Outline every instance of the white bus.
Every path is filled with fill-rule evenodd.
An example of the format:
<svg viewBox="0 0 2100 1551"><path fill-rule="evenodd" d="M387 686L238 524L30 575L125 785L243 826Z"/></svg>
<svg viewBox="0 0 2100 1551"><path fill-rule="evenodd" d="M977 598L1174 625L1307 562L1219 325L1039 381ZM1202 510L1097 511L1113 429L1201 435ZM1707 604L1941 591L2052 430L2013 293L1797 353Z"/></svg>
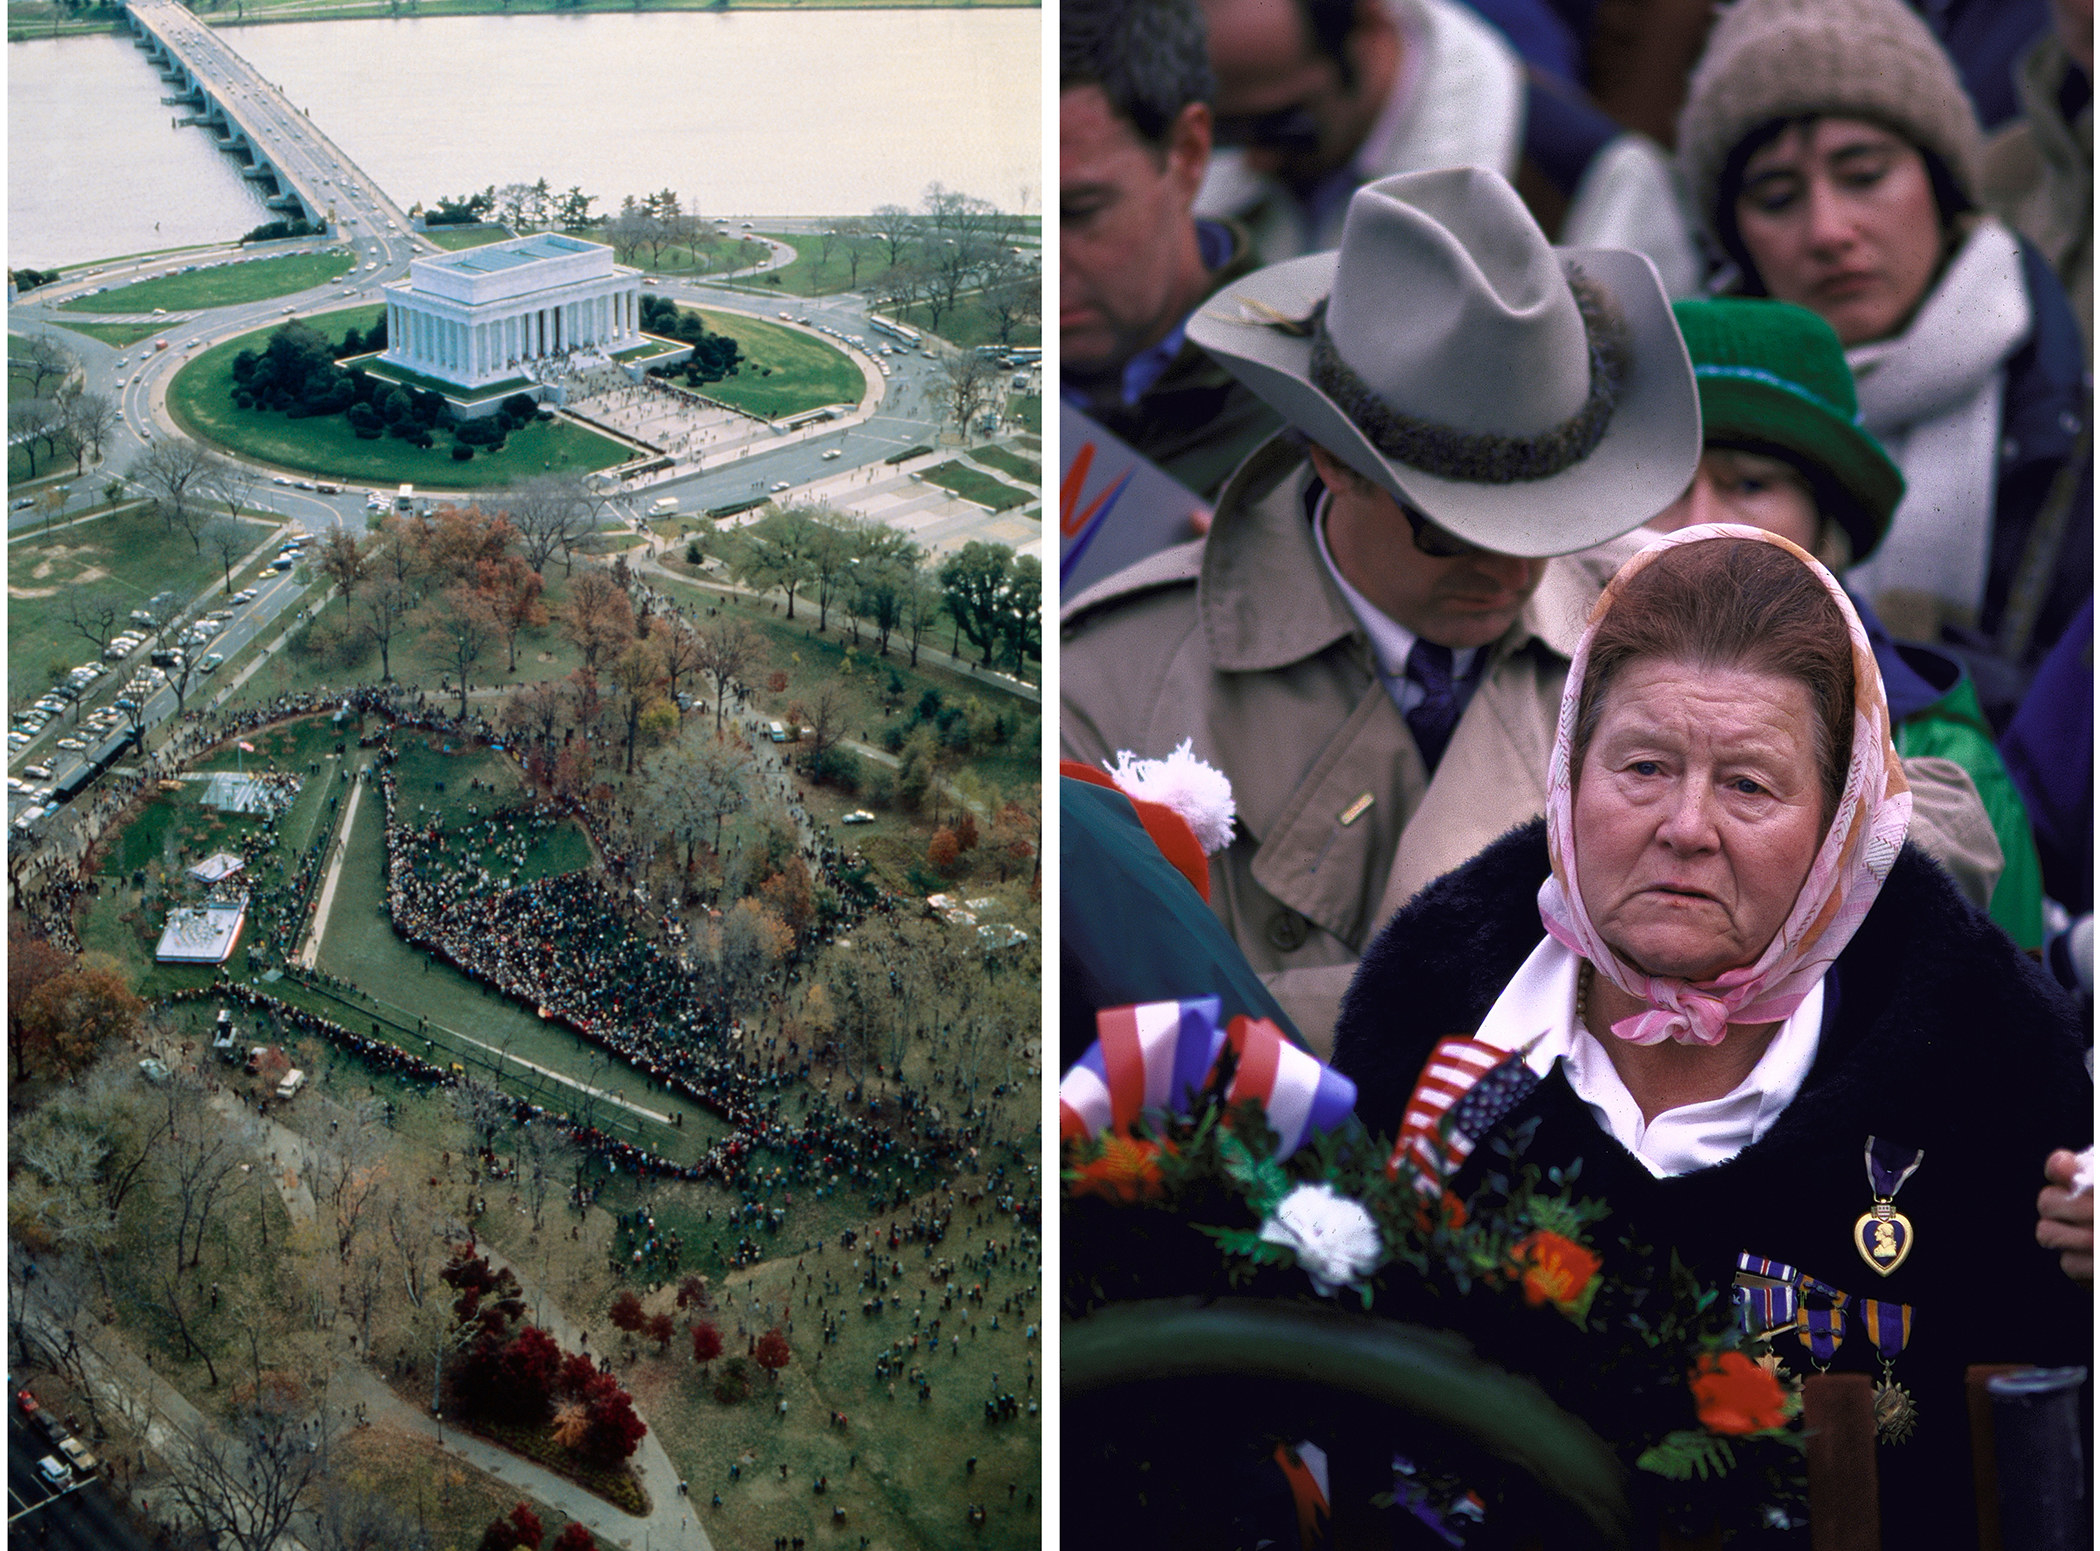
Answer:
<svg viewBox="0 0 2100 1551"><path fill-rule="evenodd" d="M883 334L900 341L911 347L917 347L920 343L920 335L915 331L901 324L879 316L870 315L868 319L869 327L879 334Z"/></svg>

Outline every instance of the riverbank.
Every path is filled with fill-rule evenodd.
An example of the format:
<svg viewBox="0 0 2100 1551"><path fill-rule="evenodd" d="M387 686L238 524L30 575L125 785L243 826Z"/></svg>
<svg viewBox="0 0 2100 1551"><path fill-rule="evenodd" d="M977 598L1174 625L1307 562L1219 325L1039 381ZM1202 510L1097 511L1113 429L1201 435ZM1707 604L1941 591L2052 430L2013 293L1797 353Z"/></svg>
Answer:
<svg viewBox="0 0 2100 1551"><path fill-rule="evenodd" d="M663 12L934 10L983 9L1040 9L1040 0L633 0L624 6L615 0L236 0L233 15L224 14L223 0L218 11L197 16L207 26L230 29L286 22L398 19L402 17L628 14ZM101 34L121 26L116 8L104 6L78 13L40 1L7 6L8 41Z"/></svg>

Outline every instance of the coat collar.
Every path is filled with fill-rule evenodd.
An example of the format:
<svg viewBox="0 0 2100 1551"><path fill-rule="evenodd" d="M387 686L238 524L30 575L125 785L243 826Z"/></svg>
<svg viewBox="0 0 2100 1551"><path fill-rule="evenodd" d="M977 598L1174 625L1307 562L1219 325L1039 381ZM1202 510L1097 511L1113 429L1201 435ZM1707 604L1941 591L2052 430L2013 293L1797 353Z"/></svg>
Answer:
<svg viewBox="0 0 2100 1551"><path fill-rule="evenodd" d="M1306 511L1306 493L1315 478L1311 463L1287 431L1272 438L1248 457L1221 494L1198 582L1199 613L1213 664L1221 672L1269 672L1300 662L1359 635L1357 622L1322 562ZM1562 659L1570 659L1605 579L1638 547L1637 541L1615 540L1592 551L1549 561L1539 586L1511 629L1491 649L1497 659L1519 650L1535 637Z"/></svg>

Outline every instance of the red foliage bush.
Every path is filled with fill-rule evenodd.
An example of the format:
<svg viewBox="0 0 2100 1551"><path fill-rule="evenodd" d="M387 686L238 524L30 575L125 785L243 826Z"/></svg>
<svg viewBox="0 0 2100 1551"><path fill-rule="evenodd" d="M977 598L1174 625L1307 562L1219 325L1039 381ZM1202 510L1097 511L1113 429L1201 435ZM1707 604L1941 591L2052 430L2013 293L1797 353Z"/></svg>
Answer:
<svg viewBox="0 0 2100 1551"><path fill-rule="evenodd" d="M788 1365L792 1357L791 1347L784 1333L777 1327L768 1331L758 1339L753 1356L755 1361L774 1375L777 1381L778 1371Z"/></svg>
<svg viewBox="0 0 2100 1551"><path fill-rule="evenodd" d="M638 1297L632 1291L623 1291L614 1299L609 1312L609 1317L614 1326L621 1331L632 1333L641 1329L646 1317Z"/></svg>
<svg viewBox="0 0 2100 1551"><path fill-rule="evenodd" d="M697 1363L704 1365L719 1357L723 1349L723 1343L719 1330L710 1322L703 1320L694 1326L692 1332L694 1359Z"/></svg>

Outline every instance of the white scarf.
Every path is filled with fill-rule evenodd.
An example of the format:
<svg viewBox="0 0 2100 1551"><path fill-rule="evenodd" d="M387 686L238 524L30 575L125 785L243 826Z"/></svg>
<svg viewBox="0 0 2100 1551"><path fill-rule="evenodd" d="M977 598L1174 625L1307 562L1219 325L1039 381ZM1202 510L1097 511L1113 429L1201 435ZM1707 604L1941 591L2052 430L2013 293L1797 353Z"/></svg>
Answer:
<svg viewBox="0 0 2100 1551"><path fill-rule="evenodd" d="M2033 324L2016 240L2003 226L1987 218L1979 223L1903 334L1846 352L1857 383L1862 425L1881 441L1905 476L1906 493L1874 558L1848 571L1847 583L1870 599L1897 633L1935 638L1941 621L1973 625L1981 611L1988 574L2006 359L2028 338Z"/></svg>

